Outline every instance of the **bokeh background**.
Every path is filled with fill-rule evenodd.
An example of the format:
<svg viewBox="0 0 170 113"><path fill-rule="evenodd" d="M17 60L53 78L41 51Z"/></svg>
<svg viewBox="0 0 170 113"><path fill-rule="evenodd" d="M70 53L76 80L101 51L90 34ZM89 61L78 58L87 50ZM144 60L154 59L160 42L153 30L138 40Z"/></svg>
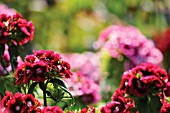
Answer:
<svg viewBox="0 0 170 113"><path fill-rule="evenodd" d="M8 7L16 9L20 13L28 20L32 20L36 28L35 32L35 36L31 46L34 49L51 49L58 50L64 52L82 52L86 50L94 50L93 45L94 41L96 41L101 31L106 27L113 24L118 24L127 25L129 24L134 26L141 30L141 32L149 38L152 38L153 34L164 29L168 26L169 22L169 17L170 11L169 0L124 0L63 0L0 0L0 3L8 4Z"/></svg>

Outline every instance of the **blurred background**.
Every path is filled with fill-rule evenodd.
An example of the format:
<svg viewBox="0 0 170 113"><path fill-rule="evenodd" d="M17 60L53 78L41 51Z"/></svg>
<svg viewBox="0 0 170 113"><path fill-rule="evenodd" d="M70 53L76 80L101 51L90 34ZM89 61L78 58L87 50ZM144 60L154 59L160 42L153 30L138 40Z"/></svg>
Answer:
<svg viewBox="0 0 170 113"><path fill-rule="evenodd" d="M32 20L35 26L35 36L33 41L31 44L32 49L49 49L58 50L64 52L82 52L86 50L94 50L93 45L94 41L96 41L101 31L108 26L113 24L132 25L136 27L145 35L149 38L159 31L166 29L166 28L170 22L169 16L170 12L170 5L169 0L131 0L132 1L126 0L67 0L0 0L0 3L6 4L8 7L16 9L20 13L28 20Z"/></svg>
<svg viewBox="0 0 170 113"><path fill-rule="evenodd" d="M160 49L163 54L164 59L162 65L169 72L170 62L168 51L170 47L170 32L169 28L170 22L170 0L0 0L0 4L6 4L8 8L12 8L23 15L23 17L33 22L35 27L35 33L34 40L25 45L25 54L31 54L32 50L36 50L45 49L57 51L61 53L76 53L76 55L81 54L88 51L89 52L97 53L99 49L96 49L95 42L97 41L101 31L111 25L130 25L134 26L138 29L149 39L153 40L156 46ZM110 56L102 54L102 58L100 62L100 71L98 71L99 67L93 62L97 62L100 60L88 61L88 58L91 59L93 54L85 53L87 57L81 57L84 59L86 58L84 64L91 62L91 66L96 66L93 71L88 71L89 73L83 71L83 75L95 72L100 76L98 80L94 82L99 85L100 84L102 99L99 103L107 103L114 91L119 85L124 66L120 59L114 59L110 60ZM79 70L83 68L90 70L88 66L85 67L81 61L82 58L77 57L75 58L80 60L76 62L76 63L80 63ZM160 44L166 46L164 49L161 49L162 46L158 46L160 41L164 41ZM73 65L76 64L73 61ZM77 68L75 65L75 71ZM72 62L66 58L68 61ZM108 85L113 84L115 85Z"/></svg>

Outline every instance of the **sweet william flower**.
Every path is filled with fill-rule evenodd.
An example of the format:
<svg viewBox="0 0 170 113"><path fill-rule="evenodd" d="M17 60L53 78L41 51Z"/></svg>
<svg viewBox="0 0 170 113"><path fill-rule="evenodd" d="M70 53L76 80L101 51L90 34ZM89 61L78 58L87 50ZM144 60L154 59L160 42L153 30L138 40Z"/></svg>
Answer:
<svg viewBox="0 0 170 113"><path fill-rule="evenodd" d="M162 106L160 110L160 113L169 113L170 109L170 103L169 103L165 101L164 101Z"/></svg>
<svg viewBox="0 0 170 113"><path fill-rule="evenodd" d="M15 76L16 80L16 84L22 84L27 83L31 80L37 82L43 82L47 79L51 77L60 77L71 78L69 77L73 74L70 71L70 64L62 60L61 56L60 55L56 53L54 55L54 51L50 50L41 50L37 51L34 51L34 54L32 55L27 55L24 60L24 63L17 68L16 71Z"/></svg>
<svg viewBox="0 0 170 113"><path fill-rule="evenodd" d="M13 43L15 45L21 45L25 44L29 41L33 40L34 34L34 26L32 22L30 21L28 22L27 20L23 19L23 17L18 13L13 14L15 15L10 15L10 16L6 14L0 14L0 34L1 38L0 40L0 44L2 44L9 43L7 44Z"/></svg>
<svg viewBox="0 0 170 113"><path fill-rule="evenodd" d="M158 92L159 90L163 90L166 86L166 84L168 80L168 76L167 72L163 69L162 69L158 66L154 64L150 63L144 63L140 65L135 67L128 71L124 72L120 86L120 89L125 91L125 92L134 96L146 96L148 94L154 94L154 92Z"/></svg>
<svg viewBox="0 0 170 113"><path fill-rule="evenodd" d="M41 112L42 113L64 113L62 109L60 107L56 106L46 106L48 107L44 107Z"/></svg>
<svg viewBox="0 0 170 113"><path fill-rule="evenodd" d="M16 92L13 96L11 92L6 91L5 94L6 94L2 100L2 107L6 110L2 112L5 113L31 113L33 112L40 113L41 109L39 107L41 106L39 101L34 98L31 94L27 94L25 95L23 94L18 92L17 94Z"/></svg>
<svg viewBox="0 0 170 113"><path fill-rule="evenodd" d="M129 64L130 62L132 66L136 66L142 63L146 62L150 62L155 64L159 64L162 62L163 58L163 56L159 49L156 48L153 41L148 39L136 28L132 26L126 26L112 25L102 31L96 43L97 46L96 47L101 50L105 50L109 52L110 56L114 58L119 58L122 56L124 56L129 59ZM128 67L126 67L126 70L128 70Z"/></svg>
<svg viewBox="0 0 170 113"><path fill-rule="evenodd" d="M13 94L11 92L5 91L5 95L2 100L1 102L2 106L3 107L7 107L9 105L7 104L10 99L12 99Z"/></svg>

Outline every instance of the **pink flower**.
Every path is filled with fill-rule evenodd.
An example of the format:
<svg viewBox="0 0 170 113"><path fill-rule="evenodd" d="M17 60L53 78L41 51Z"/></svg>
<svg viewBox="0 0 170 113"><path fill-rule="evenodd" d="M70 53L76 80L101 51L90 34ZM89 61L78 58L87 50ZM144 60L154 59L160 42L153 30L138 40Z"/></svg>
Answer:
<svg viewBox="0 0 170 113"><path fill-rule="evenodd" d="M113 25L107 28L102 32L101 33L97 42L96 42L101 50L105 50L108 51L113 58L119 58L120 56L124 56L128 58L130 63L132 63L131 67L132 66L135 66L145 62L150 62L155 64L159 64L161 63L163 59L163 55L162 54L155 46L152 40L147 39L139 30L132 26L128 26L126 27L115 25Z"/></svg>
<svg viewBox="0 0 170 113"><path fill-rule="evenodd" d="M0 4L0 14L6 14L11 16L15 14L16 12L16 10L12 8L10 8L6 5L4 4Z"/></svg>

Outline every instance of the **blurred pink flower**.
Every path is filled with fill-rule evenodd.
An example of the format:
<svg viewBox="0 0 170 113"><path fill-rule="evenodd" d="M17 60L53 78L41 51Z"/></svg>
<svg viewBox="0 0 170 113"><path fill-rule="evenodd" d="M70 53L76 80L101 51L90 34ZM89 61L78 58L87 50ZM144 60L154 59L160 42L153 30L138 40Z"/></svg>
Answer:
<svg viewBox="0 0 170 113"><path fill-rule="evenodd" d="M66 81L68 83L68 87L71 92L73 96L77 96L81 97L81 98L83 101L84 102L87 104L95 103L99 101L101 98L100 89L101 91L99 84L95 83L94 81L87 77L82 74L78 73L73 73L73 77L72 75L69 80L68 78Z"/></svg>
<svg viewBox="0 0 170 113"><path fill-rule="evenodd" d="M101 33L97 42L96 43L97 47L98 47L102 50L107 50L113 58L118 58L123 55L124 56L126 56L134 66L138 65L144 62L150 62L156 64L160 64L163 59L163 55L162 54L155 46L153 41L146 38L139 30L132 26L128 26L126 27L115 25L113 25L107 28L102 32Z"/></svg>
<svg viewBox="0 0 170 113"><path fill-rule="evenodd" d="M16 10L12 8L10 8L6 5L4 4L0 4L0 14L8 14L6 15L11 16L15 14L16 14Z"/></svg>
<svg viewBox="0 0 170 113"><path fill-rule="evenodd" d="M100 59L98 55L92 52L85 52L81 54L77 53L67 54L63 54L61 55L64 60L70 63L72 71L74 72L78 72L82 74L84 76L88 77L90 79L95 80L93 81L97 82L99 81L100 73L101 75Z"/></svg>
<svg viewBox="0 0 170 113"><path fill-rule="evenodd" d="M100 90L101 91L99 84L99 81L101 72L100 63L100 59L98 55L92 52L85 52L81 54L77 53L65 54L61 54L62 58L66 61L69 62L73 73L73 76L69 77L71 78L66 80L66 81L68 84L69 89L73 95L73 96L77 96L81 98L84 103L89 104L98 102L101 98Z"/></svg>

